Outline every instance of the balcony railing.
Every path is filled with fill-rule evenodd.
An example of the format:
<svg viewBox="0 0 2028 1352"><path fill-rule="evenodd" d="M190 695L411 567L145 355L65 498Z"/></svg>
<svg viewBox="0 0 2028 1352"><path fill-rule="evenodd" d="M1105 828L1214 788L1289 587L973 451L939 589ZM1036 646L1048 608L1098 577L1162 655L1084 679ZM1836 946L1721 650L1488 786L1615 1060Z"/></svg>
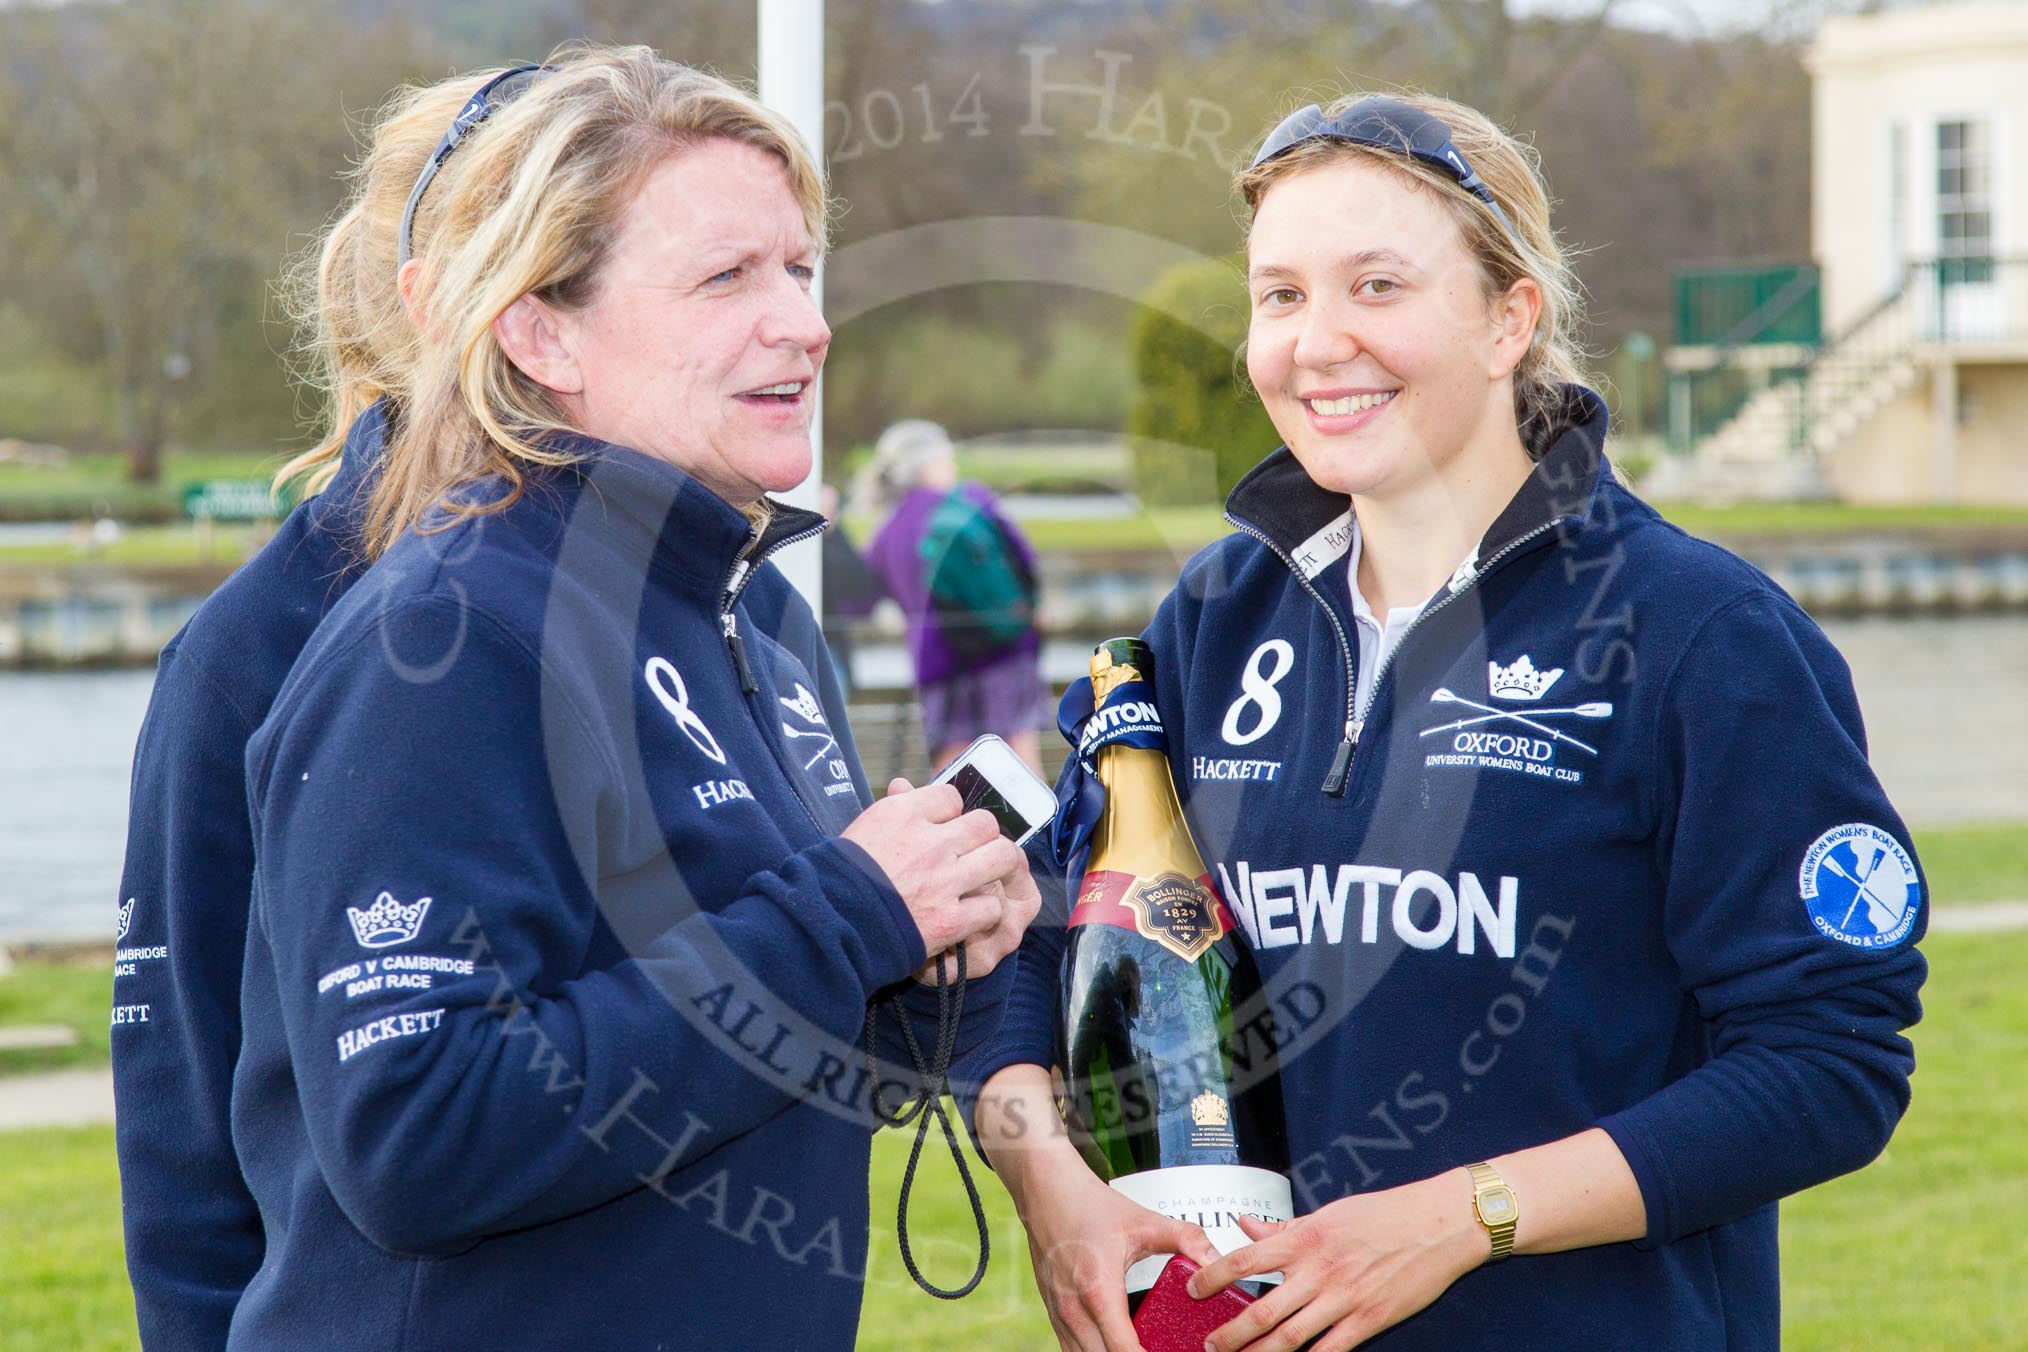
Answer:
<svg viewBox="0 0 2028 1352"><path fill-rule="evenodd" d="M1814 265L1790 263L1755 267L1684 267L1675 275L1675 345L1728 347L1775 343L1815 345L1820 339L1820 277Z"/></svg>
<svg viewBox="0 0 2028 1352"><path fill-rule="evenodd" d="M1922 260L1909 263L1896 286L1835 332L1803 341L1792 335L1818 328L1816 277L1799 269L1787 287L1762 285L1766 298L1714 341L1711 361L1672 372L1672 449L1685 451L1726 424L1762 389L1800 381L1803 394L1795 400L1794 445L1810 446L1818 399L1811 394L1826 383L1848 384L1854 375L1887 368L1922 347L1964 348L2028 343L2028 257ZM1748 348L1773 343L1792 344L1794 359L1777 364L1749 358ZM1796 315L1807 310L1807 323Z"/></svg>

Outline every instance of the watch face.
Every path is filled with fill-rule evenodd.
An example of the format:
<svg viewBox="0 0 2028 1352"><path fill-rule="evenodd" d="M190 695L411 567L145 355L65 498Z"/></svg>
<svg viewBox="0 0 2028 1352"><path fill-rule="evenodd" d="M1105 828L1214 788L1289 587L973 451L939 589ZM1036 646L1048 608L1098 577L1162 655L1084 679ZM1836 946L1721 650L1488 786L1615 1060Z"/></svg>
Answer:
<svg viewBox="0 0 2028 1352"><path fill-rule="evenodd" d="M1481 1192L1476 1199L1481 1219L1486 1225L1495 1226L1516 1220L1517 1208L1511 1192L1506 1187L1498 1187Z"/></svg>

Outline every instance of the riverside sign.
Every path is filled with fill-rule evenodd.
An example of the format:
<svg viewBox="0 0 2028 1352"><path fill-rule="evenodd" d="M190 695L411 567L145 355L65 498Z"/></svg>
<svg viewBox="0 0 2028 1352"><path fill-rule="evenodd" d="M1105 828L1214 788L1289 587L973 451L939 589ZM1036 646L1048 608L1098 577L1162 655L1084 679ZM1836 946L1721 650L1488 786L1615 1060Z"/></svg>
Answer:
<svg viewBox="0 0 2028 1352"><path fill-rule="evenodd" d="M215 520L245 521L274 519L286 513L287 503L274 494L268 481L261 479L215 479L194 484L184 491L183 506L185 516L194 521Z"/></svg>

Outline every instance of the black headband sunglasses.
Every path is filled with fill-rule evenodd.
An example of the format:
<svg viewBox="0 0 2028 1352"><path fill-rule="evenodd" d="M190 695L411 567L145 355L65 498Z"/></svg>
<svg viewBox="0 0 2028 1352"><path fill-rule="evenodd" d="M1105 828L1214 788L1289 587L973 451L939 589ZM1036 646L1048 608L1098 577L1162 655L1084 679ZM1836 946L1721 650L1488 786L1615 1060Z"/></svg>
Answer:
<svg viewBox="0 0 2028 1352"><path fill-rule="evenodd" d="M518 97L539 73L556 70L555 66L532 64L512 68L487 81L468 99L427 161L407 200L400 227L398 261L404 266L411 258L413 218L423 195L443 164L471 132L488 117Z"/></svg>
<svg viewBox="0 0 2028 1352"><path fill-rule="evenodd" d="M1274 128L1251 161L1254 169L1309 141L1319 139L1344 141L1408 156L1440 168L1488 206L1510 236L1518 239L1506 214L1482 180L1452 142L1449 127L1438 118L1401 101L1378 96L1361 99L1333 118L1315 103L1292 113Z"/></svg>

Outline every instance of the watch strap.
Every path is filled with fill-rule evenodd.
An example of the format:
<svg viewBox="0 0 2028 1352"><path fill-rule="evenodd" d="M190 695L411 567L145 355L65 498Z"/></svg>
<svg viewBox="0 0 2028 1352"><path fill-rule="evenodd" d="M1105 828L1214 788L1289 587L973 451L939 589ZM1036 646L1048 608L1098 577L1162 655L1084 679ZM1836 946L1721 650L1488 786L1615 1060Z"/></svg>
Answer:
<svg viewBox="0 0 2028 1352"><path fill-rule="evenodd" d="M1481 1162L1466 1165L1474 1186L1473 1204L1475 1217L1486 1230L1491 1244L1490 1262L1502 1260L1511 1254L1518 1222L1518 1206L1511 1188L1490 1164ZM1488 1204L1488 1193L1502 1194L1490 1208ZM1488 1215L1489 1208L1493 1213L1492 1219Z"/></svg>

